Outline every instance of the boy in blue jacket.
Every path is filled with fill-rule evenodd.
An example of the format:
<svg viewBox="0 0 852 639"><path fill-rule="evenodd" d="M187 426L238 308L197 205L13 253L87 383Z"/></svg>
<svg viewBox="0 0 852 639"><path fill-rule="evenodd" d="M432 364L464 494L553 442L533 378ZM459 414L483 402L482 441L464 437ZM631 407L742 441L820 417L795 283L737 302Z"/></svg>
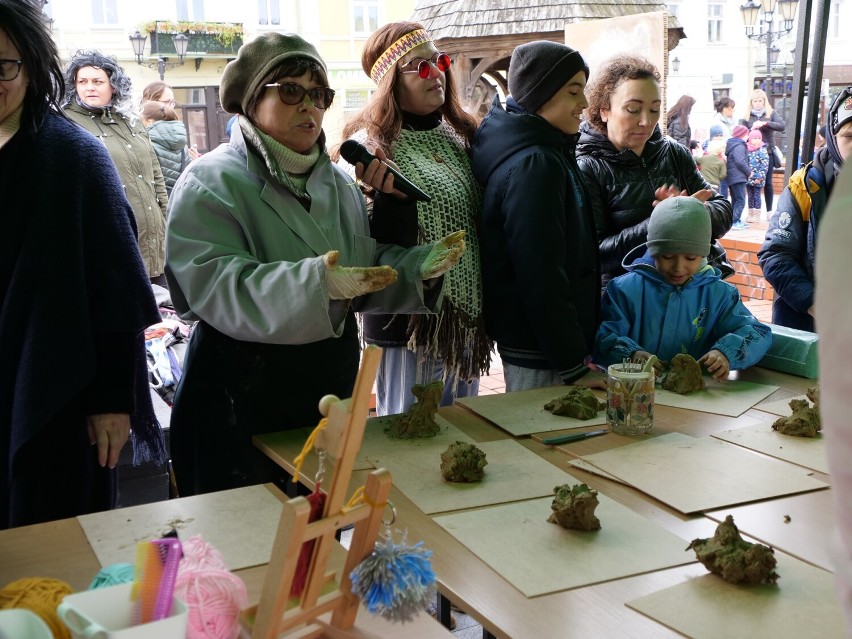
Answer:
<svg viewBox="0 0 852 639"><path fill-rule="evenodd" d="M721 271L707 264L705 257L710 251L711 222L703 203L692 197L679 196L666 199L655 208L650 218L646 245L638 247L626 256L623 265L629 272L608 283L602 302L602 323L596 335L595 362L605 366L630 358L647 359L652 354L664 362L685 351L700 362L716 380L725 379L729 371L749 367L761 360L771 344L771 329L756 319L742 303L736 287L720 279Z"/></svg>

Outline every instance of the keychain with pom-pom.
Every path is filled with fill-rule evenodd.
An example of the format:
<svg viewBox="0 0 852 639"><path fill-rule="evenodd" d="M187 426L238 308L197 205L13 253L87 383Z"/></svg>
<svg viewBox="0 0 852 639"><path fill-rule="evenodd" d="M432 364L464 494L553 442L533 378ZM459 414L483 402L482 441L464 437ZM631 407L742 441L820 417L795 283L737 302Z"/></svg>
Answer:
<svg viewBox="0 0 852 639"><path fill-rule="evenodd" d="M305 587L316 540L311 540L303 543L300 552L290 590L289 597L300 597ZM325 507L326 494L320 490L324 477L325 455L323 449L317 447L318 461L318 466L315 478L315 489L307 498L310 508L308 521L312 522L321 518ZM313 448L317 435L327 426L328 418L322 418L306 441L302 451L294 461L295 470L292 481L297 482L301 467L307 454Z"/></svg>
<svg viewBox="0 0 852 639"><path fill-rule="evenodd" d="M363 560L350 574L353 593L357 595L371 614L377 614L393 622L409 622L434 600L436 591L436 578L430 562L432 551L423 547L423 541L412 546L407 544L406 533L402 533L402 537L399 543L394 542L391 527L396 518L396 510L391 502L392 520L384 522L385 530L381 540L377 542L372 554Z"/></svg>

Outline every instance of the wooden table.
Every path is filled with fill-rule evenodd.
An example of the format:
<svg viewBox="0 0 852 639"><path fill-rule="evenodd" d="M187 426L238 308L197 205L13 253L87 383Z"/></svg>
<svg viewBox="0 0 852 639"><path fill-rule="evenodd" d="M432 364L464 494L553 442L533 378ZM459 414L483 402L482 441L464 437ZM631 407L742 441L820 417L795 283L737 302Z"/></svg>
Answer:
<svg viewBox="0 0 852 639"><path fill-rule="evenodd" d="M70 518L51 522L0 531L0 587L12 581L25 577L50 577L66 581L76 591L85 590L101 566L77 519ZM361 609L351 636L366 639L375 639L379 637L398 637L402 639L452 639L452 634L424 612L408 625L392 624ZM250 604L256 603L260 598L266 566L262 565L234 571L245 583ZM123 520L123 508L111 511L118 528ZM287 499L273 485L267 485L268 490L281 499ZM344 552L341 547L333 559L341 564ZM156 509L157 504L149 504L149 508Z"/></svg>
<svg viewBox="0 0 852 639"><path fill-rule="evenodd" d="M708 573L702 565L697 563L528 599L412 503L395 487L391 496L397 508L398 526L409 531L409 540L421 540L434 551L432 562L439 581L439 592L481 623L486 632L500 638L550 637L672 637L681 635L625 606L625 602ZM820 491L731 508L742 534L788 549L790 554L822 568L828 568L824 547L811 543L832 526L829 490ZM686 516L636 489L572 467L571 475L686 540L707 536L723 512ZM697 438L775 418L755 409L735 418L656 405L654 432L681 432ZM440 409L440 415L479 442L511 438L506 432L458 405ZM759 368L738 373L740 379L781 387L767 401L802 394L817 382ZM303 437L277 438L273 446L264 443L262 437L255 442L268 456L290 472L294 471L291 461L300 450ZM637 441L630 437L611 434L570 444L572 452L578 455L592 454ZM529 438L517 438L522 445L562 469L566 469L566 454ZM300 478L311 487L315 470L314 457L310 455ZM783 516L766 516L768 509L775 514L790 511L791 523L785 523ZM363 470L354 474L353 483L363 482ZM814 476L827 482L827 476L815 472Z"/></svg>

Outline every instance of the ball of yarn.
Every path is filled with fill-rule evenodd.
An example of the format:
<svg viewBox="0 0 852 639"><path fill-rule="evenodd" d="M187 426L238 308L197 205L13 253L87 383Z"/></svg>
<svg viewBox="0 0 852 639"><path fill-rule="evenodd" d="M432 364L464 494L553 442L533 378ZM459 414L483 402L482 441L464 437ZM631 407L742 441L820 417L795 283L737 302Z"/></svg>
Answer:
<svg viewBox="0 0 852 639"><path fill-rule="evenodd" d="M180 565L181 569L187 569L191 568L200 569L208 569L227 570L227 566L220 552L215 548L203 539L202 535L195 535L182 543L183 557Z"/></svg>
<svg viewBox="0 0 852 639"><path fill-rule="evenodd" d="M245 586L240 578L228 571L220 553L199 536L195 536L183 543L184 557L181 561L175 586L175 594L188 608L187 630L186 639L237 639L240 633L239 620L240 609L247 607L247 596Z"/></svg>
<svg viewBox="0 0 852 639"><path fill-rule="evenodd" d="M91 590L118 585L132 582L134 580L135 570L133 564L123 563L115 563L101 569L97 574L87 589Z"/></svg>
<svg viewBox="0 0 852 639"><path fill-rule="evenodd" d="M41 617L48 626L55 639L71 639L70 631L60 619L56 612L56 608L65 596L71 594L73 590L69 584L58 579L33 577L20 579L10 583L0 590L0 609L22 608L30 610Z"/></svg>

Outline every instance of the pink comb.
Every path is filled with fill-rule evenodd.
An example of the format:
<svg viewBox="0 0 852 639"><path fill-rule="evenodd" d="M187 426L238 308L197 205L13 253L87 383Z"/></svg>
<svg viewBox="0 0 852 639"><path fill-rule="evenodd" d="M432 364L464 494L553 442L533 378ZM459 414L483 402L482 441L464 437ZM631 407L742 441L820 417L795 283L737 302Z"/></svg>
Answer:
<svg viewBox="0 0 852 639"><path fill-rule="evenodd" d="M179 564L183 554L181 542L175 537L166 537L151 542L157 548L163 567L163 571L158 590L151 621L156 621L166 618L170 615L173 602L173 597Z"/></svg>

